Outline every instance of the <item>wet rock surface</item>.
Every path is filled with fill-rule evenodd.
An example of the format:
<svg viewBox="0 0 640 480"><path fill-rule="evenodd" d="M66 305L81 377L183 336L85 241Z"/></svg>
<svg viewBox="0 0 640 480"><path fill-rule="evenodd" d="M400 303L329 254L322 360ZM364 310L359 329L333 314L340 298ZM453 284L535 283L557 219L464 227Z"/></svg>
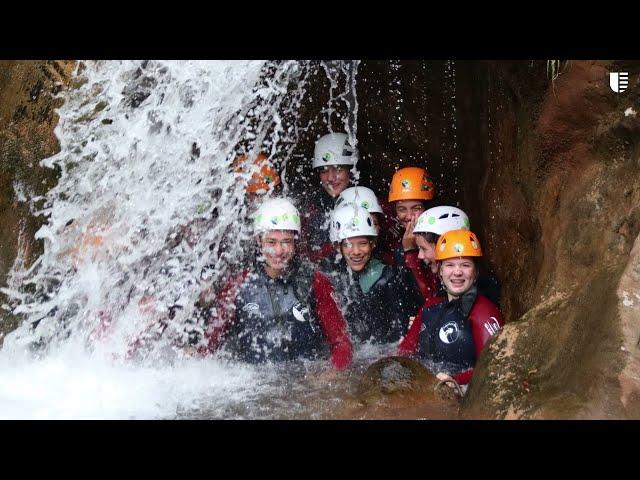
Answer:
<svg viewBox="0 0 640 480"><path fill-rule="evenodd" d="M31 205L25 200L45 194L57 181L57 171L39 166L39 161L57 152L59 148L54 132L57 122L55 111L61 104L62 100L54 97L67 85L76 62L68 61L0 61L0 225L0 285L7 286L7 274L17 257L28 266L41 252L42 245L33 239L33 235L43 223L43 218L32 215L29 209L40 210L43 206L42 202ZM0 329L0 343L2 335L16 326L16 320L3 311ZM3 303L7 300L0 293L0 299Z"/></svg>
<svg viewBox="0 0 640 480"><path fill-rule="evenodd" d="M624 64L592 61L571 61L539 101L506 102L495 117L494 136L510 124L511 137L498 137L505 149L500 161L489 164L485 177L495 184L489 191L486 214L493 220L487 224L489 253L505 283L505 310L510 322L481 359L461 412L465 418L638 418L637 365L638 346L633 347L638 315L624 306L624 291L633 296L635 289L628 274L632 273L635 255L629 256L639 231L640 178L638 169L640 136L620 124L631 124L624 111L638 107L640 66L637 62ZM523 217L532 219L538 231L527 248L527 236L515 222L518 200L505 191L524 196ZM625 95L616 95L608 87L608 71L630 71L630 86Z"/></svg>
<svg viewBox="0 0 640 480"><path fill-rule="evenodd" d="M418 361L403 357L392 356L378 360L367 368L360 379L353 400L354 405L342 414L349 418L372 419L380 418L399 419L421 418L426 419L455 419L458 412L459 398L453 389L444 384L432 373Z"/></svg>

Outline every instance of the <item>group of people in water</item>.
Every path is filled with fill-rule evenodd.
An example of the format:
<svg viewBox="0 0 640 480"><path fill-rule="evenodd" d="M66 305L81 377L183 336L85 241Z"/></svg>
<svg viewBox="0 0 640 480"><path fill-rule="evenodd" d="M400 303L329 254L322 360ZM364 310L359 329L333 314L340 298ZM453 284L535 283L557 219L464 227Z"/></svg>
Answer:
<svg viewBox="0 0 640 480"><path fill-rule="evenodd" d="M233 268L231 274L201 295L200 303L206 314L206 334L198 352L204 356L222 349L239 361L256 363L328 358L333 368L327 372L344 370L352 363L354 346L364 342L397 345L397 354L413 356L435 369L439 379L465 385L471 380L475 363L486 343L504 325L498 306L499 288L495 277L481 272L482 248L465 212L455 206L435 205L436 187L424 168L415 166L396 170L386 200L363 185L349 187L359 154L345 133L329 133L316 141L312 164L323 190L296 200L279 195L280 176L265 154L241 157L234 162L234 170L251 175L246 188L254 235L244 263Z"/></svg>

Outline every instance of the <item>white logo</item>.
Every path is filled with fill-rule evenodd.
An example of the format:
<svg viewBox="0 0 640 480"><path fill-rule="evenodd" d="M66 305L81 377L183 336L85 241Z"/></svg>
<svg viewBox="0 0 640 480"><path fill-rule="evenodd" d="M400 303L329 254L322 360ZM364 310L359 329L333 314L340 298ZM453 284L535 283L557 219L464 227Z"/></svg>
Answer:
<svg viewBox="0 0 640 480"><path fill-rule="evenodd" d="M259 305L256 303L247 303L249 304L245 304L242 308L243 311L250 312L258 312L259 310Z"/></svg>
<svg viewBox="0 0 640 480"><path fill-rule="evenodd" d="M622 93L627 89L628 85L628 81L629 73L627 72L610 72L610 86L613 91L617 93Z"/></svg>
<svg viewBox="0 0 640 480"><path fill-rule="evenodd" d="M300 303L297 303L297 304L293 306L292 311L294 318L299 321L303 322L308 321L309 310L308 306L304 306Z"/></svg>
<svg viewBox="0 0 640 480"><path fill-rule="evenodd" d="M442 342L448 344L453 343L457 340L459 336L459 331L458 326L455 322L451 321L440 328L439 333L439 337Z"/></svg>
<svg viewBox="0 0 640 480"><path fill-rule="evenodd" d="M488 318L490 319L490 321L483 324L485 329L487 330L490 335L494 335L499 329L500 331L500 326L496 318L492 316Z"/></svg>

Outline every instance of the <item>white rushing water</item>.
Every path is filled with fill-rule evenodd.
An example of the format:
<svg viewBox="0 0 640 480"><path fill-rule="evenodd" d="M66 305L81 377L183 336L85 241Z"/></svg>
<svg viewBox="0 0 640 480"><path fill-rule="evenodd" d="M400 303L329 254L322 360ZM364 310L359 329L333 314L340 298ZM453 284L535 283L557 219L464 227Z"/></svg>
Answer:
<svg viewBox="0 0 640 480"><path fill-rule="evenodd" d="M45 197L27 198L36 214L46 216L47 222L35 235L44 241L44 254L27 270L18 258L3 292L11 299L12 312L25 319L20 327L6 336L0 355L0 418L266 418L284 414L251 406L251 398L276 398L283 388L275 368L258 368L228 364L218 358L198 359L183 357L182 349L203 327L193 307L205 283L201 272L208 271L208 283L227 275L226 260L242 252L218 250L224 233L238 239L246 238L245 223L244 187L251 173L239 176L228 167L238 153L265 151L283 166L297 139L296 110L303 97L308 66L305 62L229 61L81 61L74 82L78 87L65 91L56 133L62 150L42 163L61 172L59 183ZM343 96L356 110L354 65L343 66L352 96ZM142 353L135 363L127 360L136 339ZM348 133L355 138L355 115Z"/></svg>
<svg viewBox="0 0 640 480"><path fill-rule="evenodd" d="M234 235L246 234L237 220L243 213L244 183L228 169L242 141L249 149L264 149L268 133L271 150L284 149L292 140L279 118L289 83L301 80L302 66L294 61L273 66L261 61L233 62L88 62L79 77L86 82L78 89L68 91L56 132L61 144L61 152L42 163L62 169L60 181L41 202L40 214L47 216L48 222L35 236L45 240L45 251L30 273L18 272L31 289L4 291L21 301L13 312L28 316L24 326L6 338L5 349L20 348L39 340L48 348L71 333L93 342L96 337L109 337L101 345L120 355L126 352L124 338L139 333L173 309L174 318L164 339L181 334L185 321L193 316L193 305L200 291L196 286L203 268L212 261L210 247L217 247L224 231L230 229ZM215 209L220 216L199 230L193 219L207 219ZM181 239L180 226L191 225L191 242ZM225 272L221 262L215 273L223 276ZM300 96L301 88L292 97Z"/></svg>

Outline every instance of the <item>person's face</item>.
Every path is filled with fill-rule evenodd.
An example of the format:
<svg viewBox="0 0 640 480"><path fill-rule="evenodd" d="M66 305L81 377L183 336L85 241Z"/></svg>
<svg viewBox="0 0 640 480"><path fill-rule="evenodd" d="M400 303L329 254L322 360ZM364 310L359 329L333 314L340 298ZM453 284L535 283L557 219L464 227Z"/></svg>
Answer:
<svg viewBox="0 0 640 480"><path fill-rule="evenodd" d="M330 196L334 198L338 196L341 192L347 188L350 178L350 171L349 167L343 166L329 166L320 168L319 172L321 185Z"/></svg>
<svg viewBox="0 0 640 480"><path fill-rule="evenodd" d="M263 234L260 240L262 254L265 258L265 262L271 269L280 271L286 269L294 256L295 250L295 232L288 230L273 230Z"/></svg>
<svg viewBox="0 0 640 480"><path fill-rule="evenodd" d="M422 260L426 263L424 264L429 264L435 261L435 248L436 244L427 241L423 235L415 235L415 240L419 250L418 258Z"/></svg>
<svg viewBox="0 0 640 480"><path fill-rule="evenodd" d="M440 275L445 288L450 295L454 297L459 297L468 291L474 284L477 277L477 271L475 263L471 257L460 257L442 260L440 267Z"/></svg>
<svg viewBox="0 0 640 480"><path fill-rule="evenodd" d="M363 270L371 257L375 242L368 237L364 236L359 236L343 240L341 244L341 251L346 261L348 266L352 271L357 272Z"/></svg>
<svg viewBox="0 0 640 480"><path fill-rule="evenodd" d="M396 215L401 224L406 228L408 228L409 223L417 218L425 209L423 202L418 200L402 200L395 202L395 207Z"/></svg>

